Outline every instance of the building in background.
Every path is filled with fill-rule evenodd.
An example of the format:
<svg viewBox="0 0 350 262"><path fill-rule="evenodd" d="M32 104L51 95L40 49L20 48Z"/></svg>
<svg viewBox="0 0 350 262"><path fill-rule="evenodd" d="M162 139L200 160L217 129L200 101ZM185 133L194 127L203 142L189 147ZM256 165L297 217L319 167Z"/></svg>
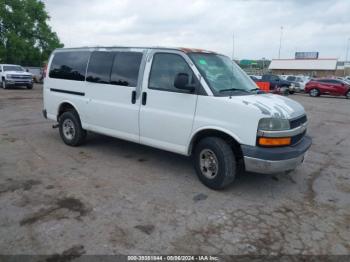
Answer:
<svg viewBox="0 0 350 262"><path fill-rule="evenodd" d="M350 62L340 61L338 61L337 65L337 69L335 75L338 76L350 76Z"/></svg>
<svg viewBox="0 0 350 262"><path fill-rule="evenodd" d="M269 71L275 74L284 75L300 75L298 74L306 75L314 77L321 77L332 76L336 75L337 68L337 64L338 60L336 59L328 59L320 58L314 59L308 58L306 59L272 59L272 60L269 66Z"/></svg>

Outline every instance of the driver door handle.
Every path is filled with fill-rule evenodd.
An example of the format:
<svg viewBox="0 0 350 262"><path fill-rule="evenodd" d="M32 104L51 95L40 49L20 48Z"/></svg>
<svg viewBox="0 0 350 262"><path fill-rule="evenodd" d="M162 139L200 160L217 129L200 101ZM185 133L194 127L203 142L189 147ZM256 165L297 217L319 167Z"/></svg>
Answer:
<svg viewBox="0 0 350 262"><path fill-rule="evenodd" d="M147 94L148 93L144 92L142 94L142 105L146 105L147 99Z"/></svg>
<svg viewBox="0 0 350 262"><path fill-rule="evenodd" d="M132 91L131 100L132 104L135 104L136 102L136 91L134 91L136 90Z"/></svg>

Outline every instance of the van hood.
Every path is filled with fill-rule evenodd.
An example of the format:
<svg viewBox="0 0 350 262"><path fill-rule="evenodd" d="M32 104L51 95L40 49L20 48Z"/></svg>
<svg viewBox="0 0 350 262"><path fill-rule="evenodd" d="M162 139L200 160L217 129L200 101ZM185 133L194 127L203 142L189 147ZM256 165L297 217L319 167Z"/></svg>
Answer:
<svg viewBox="0 0 350 262"><path fill-rule="evenodd" d="M268 94L257 94L255 95L251 95L240 97L242 101L245 105L254 107L259 109L263 115L270 117L288 119L292 119L300 116L305 114L305 110L301 104L293 100L286 97L280 95Z"/></svg>

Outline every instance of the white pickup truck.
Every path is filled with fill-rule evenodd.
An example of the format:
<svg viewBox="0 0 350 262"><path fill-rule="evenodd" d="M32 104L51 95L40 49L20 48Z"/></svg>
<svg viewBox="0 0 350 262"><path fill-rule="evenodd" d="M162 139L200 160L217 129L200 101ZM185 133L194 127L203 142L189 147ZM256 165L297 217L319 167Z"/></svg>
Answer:
<svg viewBox="0 0 350 262"><path fill-rule="evenodd" d="M43 113L44 117L58 122L59 132L64 143L71 146L78 146L84 141L87 131L91 131L146 145L192 157L198 177L204 184L213 189L220 189L230 184L240 169L261 173L273 173L294 170L304 159L304 155L311 145L311 138L306 135L307 117L303 107L297 102L285 97L261 92L253 81L229 58L223 55L198 49L176 48L104 48L89 48L56 49L50 57L43 90L44 104Z"/></svg>
<svg viewBox="0 0 350 262"><path fill-rule="evenodd" d="M33 89L33 83L32 74L25 71L24 68L18 65L6 64L0 64L0 71L1 87L5 89L12 86L25 86L29 89Z"/></svg>

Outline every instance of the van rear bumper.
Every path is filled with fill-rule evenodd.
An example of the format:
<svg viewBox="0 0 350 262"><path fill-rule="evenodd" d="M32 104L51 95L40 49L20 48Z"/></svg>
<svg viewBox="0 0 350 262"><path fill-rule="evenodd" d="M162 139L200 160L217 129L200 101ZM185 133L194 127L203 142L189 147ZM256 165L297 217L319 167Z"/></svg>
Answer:
<svg viewBox="0 0 350 262"><path fill-rule="evenodd" d="M306 135L298 144L292 146L275 148L267 148L251 146L243 145L241 146L244 158L245 170L251 172L267 174L270 174L293 170L299 165L303 162L306 152L310 147L312 143L312 139Z"/></svg>

